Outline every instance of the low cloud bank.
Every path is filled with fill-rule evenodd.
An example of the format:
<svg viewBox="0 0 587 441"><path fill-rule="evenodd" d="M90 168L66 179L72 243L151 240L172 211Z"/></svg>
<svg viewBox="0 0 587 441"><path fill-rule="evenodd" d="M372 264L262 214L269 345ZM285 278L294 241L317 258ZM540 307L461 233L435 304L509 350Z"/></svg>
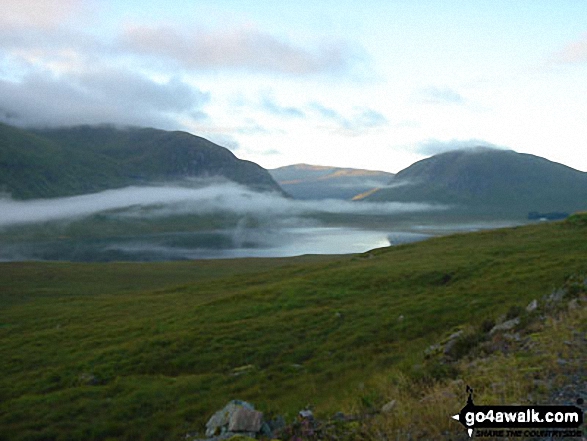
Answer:
<svg viewBox="0 0 587 441"><path fill-rule="evenodd" d="M381 202L353 202L337 200L305 201L286 199L275 193L258 193L238 184L227 182L198 188L174 186L130 187L71 197L22 201L16 201L8 198L0 199L0 227L23 224L31 224L52 221L66 221L79 219L103 212L112 212L117 215L124 216L150 217L195 214L232 213L238 215L248 215L269 220L324 213L333 214L390 215L411 212L421 212L435 210L444 210L446 206L421 203Z"/></svg>

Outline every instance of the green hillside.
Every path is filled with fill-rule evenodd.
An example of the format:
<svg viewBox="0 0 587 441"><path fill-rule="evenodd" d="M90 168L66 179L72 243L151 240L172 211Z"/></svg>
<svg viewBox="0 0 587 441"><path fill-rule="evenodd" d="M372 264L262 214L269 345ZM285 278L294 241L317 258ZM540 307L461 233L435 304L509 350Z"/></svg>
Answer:
<svg viewBox="0 0 587 441"><path fill-rule="evenodd" d="M470 151L454 151L441 154L419 161L395 175L389 188L383 188L363 199L373 201L404 201L435 202L453 205L454 211L471 214L490 214L501 216L525 217L530 212L572 212L587 208L587 174L537 156L507 151L481 148Z"/></svg>
<svg viewBox="0 0 587 441"><path fill-rule="evenodd" d="M131 185L177 181L185 178L220 176L255 189L264 190L282 191L267 172L257 164L239 159L228 150L202 138L183 132L170 132L161 130L133 128L119 129L109 126L83 126L68 128L27 131L0 123L0 189L18 199L53 197L80 194Z"/></svg>
<svg viewBox="0 0 587 441"><path fill-rule="evenodd" d="M401 372L403 380L423 385L442 377L458 378L458 371L426 362L423 351L461 327L475 327L526 306L532 299L541 299L574 274L586 274L587 222L584 216L574 216L564 222L441 237L413 244L375 250L362 255L283 259L255 259L154 264L104 264L0 263L0 440L26 440L184 439L187 433L201 431L207 418L232 398L247 399L268 415L284 414L289 418L309 403L319 416L382 404L386 397L369 386L372 379ZM479 371L466 381L485 381L489 374Z"/></svg>
<svg viewBox="0 0 587 441"><path fill-rule="evenodd" d="M86 193L126 185L128 181L119 170L115 160L79 149L66 148L59 143L26 131L0 123L0 190L18 199L42 198Z"/></svg>

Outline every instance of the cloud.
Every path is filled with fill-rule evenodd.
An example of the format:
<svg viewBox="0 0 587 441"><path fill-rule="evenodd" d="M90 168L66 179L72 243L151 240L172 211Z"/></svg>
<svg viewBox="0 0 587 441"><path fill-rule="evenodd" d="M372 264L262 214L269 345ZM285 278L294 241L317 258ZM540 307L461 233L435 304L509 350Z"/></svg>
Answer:
<svg viewBox="0 0 587 441"><path fill-rule="evenodd" d="M10 124L25 126L50 126L84 124L113 123L121 125L145 125L173 129L177 128L177 123L172 116L181 112L191 114L194 120L205 116L199 108L209 100L209 95L190 86L178 79L172 79L164 83L158 83L144 76L124 70L98 68L92 71L55 76L46 71L38 70L19 81L0 80L0 120Z"/></svg>
<svg viewBox="0 0 587 441"><path fill-rule="evenodd" d="M203 135L210 141L216 144L226 148L232 151L236 151L240 148L240 144L236 139L229 135L221 133L208 133Z"/></svg>
<svg viewBox="0 0 587 441"><path fill-rule="evenodd" d="M380 202L353 202L337 200L305 201L287 199L275 193L260 193L231 182L225 182L198 188L165 186L157 187L131 187L78 196L27 201L16 201L9 199L0 199L0 227L22 224L30 224L51 221L70 221L109 211L112 216L150 217L191 214L230 213L240 215L250 215L271 223L280 218L289 219L293 217L324 213L388 215L446 209L444 206L420 203ZM194 185L201 185L206 181L194 181Z"/></svg>
<svg viewBox="0 0 587 441"><path fill-rule="evenodd" d="M41 1L35 0L3 0L0 3L0 24L7 26L27 26L41 28L45 28L57 26L69 17L80 11L84 5L78 0L45 0Z"/></svg>
<svg viewBox="0 0 587 441"><path fill-rule="evenodd" d="M336 132L348 135L355 136L363 133L369 129L387 125L389 120L381 113L369 108L355 109L355 114L350 117L346 117L335 110L325 106L317 102L312 102L308 104L308 108L316 112L322 117L334 122L338 125Z"/></svg>
<svg viewBox="0 0 587 441"><path fill-rule="evenodd" d="M282 106L276 103L274 99L268 96L264 96L262 99L261 106L264 110L274 115L278 116L293 117L298 118L306 116L303 111L297 108L293 107Z"/></svg>
<svg viewBox="0 0 587 441"><path fill-rule="evenodd" d="M362 128L371 128L380 126L385 125L388 121L386 117L382 114L374 110L370 109L365 109L358 114L351 123L351 127Z"/></svg>
<svg viewBox="0 0 587 441"><path fill-rule="evenodd" d="M439 88L433 86L420 90L417 94L417 100L423 102L433 104L465 104L465 99L459 93L454 90L447 87Z"/></svg>
<svg viewBox="0 0 587 441"><path fill-rule="evenodd" d="M579 39L566 45L562 50L558 52L553 55L552 59L555 63L564 64L574 64L583 63L587 62L587 33L584 33Z"/></svg>
<svg viewBox="0 0 587 441"><path fill-rule="evenodd" d="M432 139L425 141L418 144L415 149L415 152L425 155L433 155L455 150L471 150L482 147L497 149L507 149L506 147L498 146L492 143L480 139L458 140L443 141Z"/></svg>
<svg viewBox="0 0 587 441"><path fill-rule="evenodd" d="M256 72L264 72L300 75L345 71L349 68L352 56L347 44L340 41L321 44L313 51L298 47L251 27L244 27L239 29L206 31L197 31L189 33L181 33L170 27L131 26L127 28L120 37L119 42L122 48L136 54L159 57L174 61L185 68L202 70L217 69L240 69Z"/></svg>
<svg viewBox="0 0 587 441"><path fill-rule="evenodd" d="M333 109L326 107L321 104L317 102L312 102L307 106L311 109L316 111L324 117L336 120L344 120L344 119L338 112Z"/></svg>

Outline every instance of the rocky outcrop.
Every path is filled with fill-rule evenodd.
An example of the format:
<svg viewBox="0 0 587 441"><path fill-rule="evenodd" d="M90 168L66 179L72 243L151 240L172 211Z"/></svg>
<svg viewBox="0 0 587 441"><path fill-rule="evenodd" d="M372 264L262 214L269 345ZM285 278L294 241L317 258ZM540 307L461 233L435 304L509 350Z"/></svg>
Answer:
<svg viewBox="0 0 587 441"><path fill-rule="evenodd" d="M206 437L215 437L215 439L227 439L235 435L239 435L248 436L254 438L260 432L263 425L263 414L255 410L253 405L244 401L238 400L232 400L221 410L216 412L208 421L206 425Z"/></svg>

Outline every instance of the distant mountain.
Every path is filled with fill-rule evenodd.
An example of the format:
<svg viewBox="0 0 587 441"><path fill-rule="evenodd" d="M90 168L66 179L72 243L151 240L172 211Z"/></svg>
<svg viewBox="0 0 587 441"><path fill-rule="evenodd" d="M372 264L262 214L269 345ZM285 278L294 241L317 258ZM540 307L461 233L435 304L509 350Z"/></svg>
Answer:
<svg viewBox="0 0 587 441"><path fill-rule="evenodd" d="M508 151L485 148L446 152L417 162L395 175L386 188L382 188L363 198L369 201L403 201L434 202L454 205L456 210L476 214L486 214L524 217L531 213L570 212L587 209L587 174L537 156Z"/></svg>
<svg viewBox="0 0 587 441"><path fill-rule="evenodd" d="M252 162L238 159L232 152L205 139L183 132L172 132L147 128L130 128L120 129L109 126L83 126L68 128L33 130L27 131L0 123L0 190L9 193L15 198L22 199L74 195L131 185L175 181L187 178L220 176L258 190L282 191L266 170Z"/></svg>
<svg viewBox="0 0 587 441"><path fill-rule="evenodd" d="M349 168L341 168L303 164L298 164L267 170L288 194L297 199L351 199L356 195L386 184L393 177L392 173Z"/></svg>

